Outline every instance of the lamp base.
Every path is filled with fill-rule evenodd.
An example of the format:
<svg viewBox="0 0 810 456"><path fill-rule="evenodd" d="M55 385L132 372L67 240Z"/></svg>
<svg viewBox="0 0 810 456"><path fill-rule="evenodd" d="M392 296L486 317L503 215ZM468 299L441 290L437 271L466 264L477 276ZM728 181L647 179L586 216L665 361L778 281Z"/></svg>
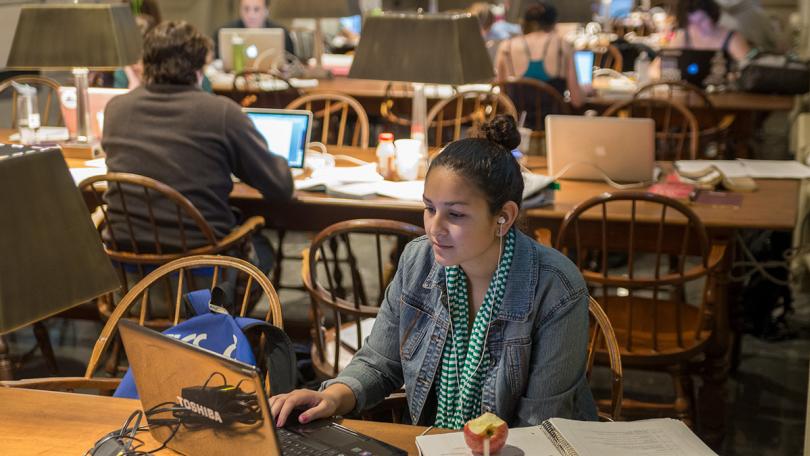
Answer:
<svg viewBox="0 0 810 456"><path fill-rule="evenodd" d="M334 77L331 71L319 65L313 66L306 66L301 77L303 79L333 79Z"/></svg>
<svg viewBox="0 0 810 456"><path fill-rule="evenodd" d="M90 142L83 142L72 140L68 142L60 144L63 157L68 158L89 160L105 156L100 148L100 144L96 141Z"/></svg>

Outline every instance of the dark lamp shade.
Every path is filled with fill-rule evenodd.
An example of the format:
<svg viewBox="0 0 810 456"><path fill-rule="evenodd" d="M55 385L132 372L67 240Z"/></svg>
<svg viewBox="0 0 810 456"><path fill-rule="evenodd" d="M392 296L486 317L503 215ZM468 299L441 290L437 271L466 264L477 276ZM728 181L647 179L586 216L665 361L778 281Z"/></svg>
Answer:
<svg viewBox="0 0 810 456"><path fill-rule="evenodd" d="M56 148L0 160L0 210L3 220L0 224L0 321L0 335L50 316L116 289L120 286L110 261L103 249L100 237L92 223L87 207L68 170L61 153Z"/></svg>
<svg viewBox="0 0 810 456"><path fill-rule="evenodd" d="M385 13L381 15L367 17L364 23L360 41L357 47L349 75L352 78L457 85L490 81L494 76L493 66L487 52L477 19L469 14L431 14Z"/></svg>
<svg viewBox="0 0 810 456"><path fill-rule="evenodd" d="M54 4L25 6L21 10L7 63L8 68L65 70L75 68L86 68L104 70L116 69L136 62L141 57L142 43L141 36L128 5L94 4Z"/></svg>
<svg viewBox="0 0 810 456"><path fill-rule="evenodd" d="M275 18L337 18L361 14L358 0L272 0L270 3L270 17Z"/></svg>

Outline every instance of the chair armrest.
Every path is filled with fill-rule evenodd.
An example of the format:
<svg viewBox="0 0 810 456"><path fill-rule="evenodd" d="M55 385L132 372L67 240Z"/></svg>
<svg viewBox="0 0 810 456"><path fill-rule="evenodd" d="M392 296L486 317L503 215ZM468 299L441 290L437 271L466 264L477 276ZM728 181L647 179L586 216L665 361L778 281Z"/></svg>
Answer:
<svg viewBox="0 0 810 456"><path fill-rule="evenodd" d="M97 231L101 229L104 222L104 214L101 206L99 206L91 213L91 219Z"/></svg>
<svg viewBox="0 0 810 456"><path fill-rule="evenodd" d="M534 231L534 235L537 242L543 245L548 247L552 247L551 238L552 234L550 230L546 228L539 228Z"/></svg>
<svg viewBox="0 0 810 456"><path fill-rule="evenodd" d="M719 265L720 261L724 258L727 246L725 243L713 243L711 247L707 262L707 269L711 271L715 269Z"/></svg>
<svg viewBox="0 0 810 456"><path fill-rule="evenodd" d="M81 377L50 377L46 378L35 378L0 382L0 387L13 388L20 388L55 391L72 391L78 389L89 389L98 390L102 392L110 392L116 389L121 382L121 378L111 378L95 377L91 378Z"/></svg>
<svg viewBox="0 0 810 456"><path fill-rule="evenodd" d="M311 290L313 289L312 285L310 281L309 256L309 248L304 248L301 253L302 259L301 276L302 282L306 289Z"/></svg>
<svg viewBox="0 0 810 456"><path fill-rule="evenodd" d="M263 217L259 216L254 216L249 218L243 223L232 231L218 242L216 247L213 253L220 253L228 250L238 243L242 242L245 238L265 225L265 221Z"/></svg>
<svg viewBox="0 0 810 456"><path fill-rule="evenodd" d="M720 131L728 130L731 126L735 120L735 115L733 114L728 114L723 116L723 117L718 124L716 128L719 132Z"/></svg>

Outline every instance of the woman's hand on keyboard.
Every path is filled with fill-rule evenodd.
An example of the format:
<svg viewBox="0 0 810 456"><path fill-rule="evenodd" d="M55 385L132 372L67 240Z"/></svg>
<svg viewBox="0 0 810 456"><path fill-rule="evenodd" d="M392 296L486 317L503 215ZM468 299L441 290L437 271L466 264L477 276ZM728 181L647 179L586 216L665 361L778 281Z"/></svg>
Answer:
<svg viewBox="0 0 810 456"><path fill-rule="evenodd" d="M322 418L327 418L339 414L347 413L354 408L355 400L354 393L344 384L334 384L323 391L316 391L305 389L298 389L286 394L281 394L268 398L272 414L276 422L276 427L283 427L295 410L303 410L298 417L298 421L303 424Z"/></svg>

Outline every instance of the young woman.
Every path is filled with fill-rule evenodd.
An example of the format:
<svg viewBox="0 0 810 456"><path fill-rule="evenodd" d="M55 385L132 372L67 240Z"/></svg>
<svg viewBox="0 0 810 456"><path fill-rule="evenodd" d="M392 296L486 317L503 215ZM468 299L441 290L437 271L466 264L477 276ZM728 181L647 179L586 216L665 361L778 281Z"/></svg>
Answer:
<svg viewBox="0 0 810 456"><path fill-rule="evenodd" d="M577 81L572 58L573 50L555 30L557 19L557 12L554 6L543 2L538 2L526 9L522 24L524 34L510 39L501 43L495 58L496 76L500 82L518 78L532 78L549 84L562 94L568 88L573 106L580 107L584 102L584 94Z"/></svg>
<svg viewBox="0 0 810 456"><path fill-rule="evenodd" d="M321 391L299 390L269 398L278 426L283 426L295 408L302 422L371 408L404 384L412 423L457 429L486 410L497 414L513 426L535 425L550 417L596 419L596 409L585 375L588 328L587 287L575 266L557 251L541 246L513 227L520 208L523 186L520 168L510 151L521 141L513 118L501 117L480 129L483 137L463 139L450 144L431 162L424 189L424 223L426 235L408 244L367 341L339 376L322 384Z"/></svg>
<svg viewBox="0 0 810 456"><path fill-rule="evenodd" d="M741 61L751 49L742 34L727 29L719 25L720 11L719 6L712 0L681 0L678 12L678 21L681 28L676 33L673 40L669 43L669 47L708 50L721 50L728 64Z"/></svg>

